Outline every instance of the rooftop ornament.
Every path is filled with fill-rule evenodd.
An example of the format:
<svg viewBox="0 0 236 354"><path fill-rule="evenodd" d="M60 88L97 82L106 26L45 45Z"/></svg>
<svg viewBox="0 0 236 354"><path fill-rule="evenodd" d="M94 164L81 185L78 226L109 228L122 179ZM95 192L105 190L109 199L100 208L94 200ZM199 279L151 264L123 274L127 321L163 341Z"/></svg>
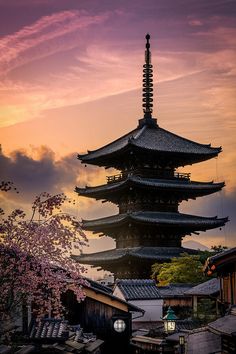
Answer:
<svg viewBox="0 0 236 354"><path fill-rule="evenodd" d="M167 311L167 314L163 317L164 327L165 331L167 334L172 333L176 330L176 320L178 319L174 312L171 308L170 305Z"/></svg>
<svg viewBox="0 0 236 354"><path fill-rule="evenodd" d="M149 33L146 36L147 43L146 41L145 62L143 66L143 107L144 117L147 118L151 118L152 116L152 111L153 103L152 105L153 99L153 73L151 61L150 42L149 44L150 37Z"/></svg>
<svg viewBox="0 0 236 354"><path fill-rule="evenodd" d="M153 104L153 71L153 67L151 63L151 59L150 42L149 43L150 38L150 34L147 34L145 38L146 38L145 62L143 66L143 85L142 92L143 90L142 99L143 104L142 105L143 109L144 117L143 119L139 120L139 127L141 124L141 128L144 124L151 126L157 126L156 121L157 120L152 118Z"/></svg>

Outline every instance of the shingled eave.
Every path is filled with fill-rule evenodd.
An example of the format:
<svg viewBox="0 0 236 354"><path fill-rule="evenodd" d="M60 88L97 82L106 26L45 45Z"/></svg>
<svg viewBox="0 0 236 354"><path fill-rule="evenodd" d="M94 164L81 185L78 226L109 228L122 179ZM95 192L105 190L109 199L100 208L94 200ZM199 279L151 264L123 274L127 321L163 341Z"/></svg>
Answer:
<svg viewBox="0 0 236 354"><path fill-rule="evenodd" d="M206 230L224 226L228 219L228 218L207 217L203 217L186 214L179 213L159 212L132 212L134 213L119 214L103 218L91 220L82 220L82 226L85 230L92 231L95 233L102 232L103 230L116 228L131 222L139 224L154 225L158 226L171 227L183 229L183 228L192 232L195 231L206 231Z"/></svg>
<svg viewBox="0 0 236 354"><path fill-rule="evenodd" d="M115 248L110 250L99 252L94 253L77 255L72 255L73 259L82 264L91 264L99 266L108 262L120 263L130 259L130 258L139 259L143 259L157 261L167 261L173 258L173 257L177 257L184 253L193 254L198 254L197 250L181 247L143 247L139 247L127 248Z"/></svg>
<svg viewBox="0 0 236 354"><path fill-rule="evenodd" d="M137 128L131 131L119 138L97 149L93 150L88 150L88 152L84 154L78 154L78 159L80 159L83 163L88 162L94 158L94 155L98 155L97 157L95 156L95 158L99 158L104 156L108 154L107 153L103 153L103 150L106 150L113 146L117 144L117 145L121 147L114 151L116 152L117 151L123 150L121 149L128 147L126 146L130 144L130 139L134 133L135 134L138 130L139 133L140 129ZM124 140L124 142L121 141ZM99 154L100 152L100 156Z"/></svg>
<svg viewBox="0 0 236 354"><path fill-rule="evenodd" d="M221 268L227 267L228 264L231 264L236 262L236 247L232 248L223 252L221 252L213 256L208 258L204 266L204 272L207 273L208 271L212 272L216 272L220 270L221 270Z"/></svg>
<svg viewBox="0 0 236 354"><path fill-rule="evenodd" d="M192 144L199 147L200 149L202 148L206 148L206 154L216 154L218 155L221 151L222 153L222 148L221 146L217 147L212 147L211 144L205 144L199 143L189 139L185 138L167 130L163 128L159 127L156 128L158 129L166 134L171 135L169 136L173 139L179 139L182 141L187 143L188 144ZM138 146L137 140L133 139L132 141L134 145ZM166 150L157 150L161 152L166 152ZM204 154L202 151L200 154ZM193 152L189 153L192 154Z"/></svg>
<svg viewBox="0 0 236 354"><path fill-rule="evenodd" d="M134 148L140 149L144 151L151 151L158 154L174 154L180 156L202 156L202 160L217 156L222 151L222 147L213 147L209 144L201 144L182 137L157 126L151 128L145 125L141 129L139 128L132 131L112 142L96 150L90 151L86 154L78 155L78 158L84 163L97 164L95 162L102 163L102 160L111 159L115 155L120 154L124 151ZM143 137L146 132L156 135L156 139L153 138L153 146L150 142L150 139ZM161 134L165 141L163 144L158 137ZM173 143L176 139L177 144Z"/></svg>
<svg viewBox="0 0 236 354"><path fill-rule="evenodd" d="M196 195L199 190L199 194L202 195L210 194L216 192L220 190L225 186L224 182L217 183L209 182L198 182L186 180L178 180L154 179L142 178L134 176L128 176L127 178L119 182L109 183L102 185L91 187L86 186L85 188L80 187L76 187L75 190L79 195L87 197L104 199L103 194L104 193L116 192L120 189L126 188L129 186L136 186L153 189L162 190L175 191L179 191L184 193L189 192L191 195L191 192L196 193Z"/></svg>

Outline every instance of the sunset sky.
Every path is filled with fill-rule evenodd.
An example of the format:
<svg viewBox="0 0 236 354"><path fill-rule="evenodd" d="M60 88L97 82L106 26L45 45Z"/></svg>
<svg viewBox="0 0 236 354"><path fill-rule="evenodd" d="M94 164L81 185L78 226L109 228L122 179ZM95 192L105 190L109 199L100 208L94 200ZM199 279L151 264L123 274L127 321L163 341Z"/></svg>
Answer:
<svg viewBox="0 0 236 354"><path fill-rule="evenodd" d="M199 142L223 147L223 151L217 159L187 167L179 171L192 172L192 179L202 181L226 181L224 191L183 204L180 211L205 216L229 216L230 222L221 230L214 230L186 239L198 241L208 246L219 243L229 246L236 246L236 119L236 0L19 0L0 0L0 141L2 148L0 159L1 179L14 181L20 191L19 195L11 193L1 195L0 200L8 210L16 206L27 207L37 193L44 191L55 193L65 192L76 199L76 205L68 211L81 218L94 218L115 213L117 207L77 197L73 191L75 186L94 185L105 182L105 175L113 172L99 168L82 166L75 156L80 153L95 149L119 137L137 126L137 120L142 117L141 100L142 67L144 60L145 35L148 31L151 35L152 63L154 67L154 115L160 126L177 134ZM98 240L93 239L88 253L115 246L112 241L105 237Z"/></svg>

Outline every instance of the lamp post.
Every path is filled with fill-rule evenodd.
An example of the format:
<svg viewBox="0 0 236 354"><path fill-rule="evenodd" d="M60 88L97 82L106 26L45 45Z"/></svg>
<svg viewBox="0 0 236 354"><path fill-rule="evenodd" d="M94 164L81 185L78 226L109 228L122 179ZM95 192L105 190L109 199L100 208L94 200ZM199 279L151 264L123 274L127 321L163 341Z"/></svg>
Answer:
<svg viewBox="0 0 236 354"><path fill-rule="evenodd" d="M176 323L177 317L174 312L169 305L167 312L167 313L163 318L165 332L169 334L174 332L176 328Z"/></svg>
<svg viewBox="0 0 236 354"><path fill-rule="evenodd" d="M180 335L179 338L179 350L180 354L184 354L185 352L185 337L184 335Z"/></svg>

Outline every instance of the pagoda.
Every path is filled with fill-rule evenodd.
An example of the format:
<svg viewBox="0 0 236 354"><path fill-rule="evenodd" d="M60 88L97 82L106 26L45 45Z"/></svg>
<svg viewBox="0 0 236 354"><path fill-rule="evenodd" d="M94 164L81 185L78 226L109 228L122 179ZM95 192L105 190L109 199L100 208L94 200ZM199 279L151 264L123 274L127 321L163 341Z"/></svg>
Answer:
<svg viewBox="0 0 236 354"><path fill-rule="evenodd" d="M197 251L181 247L181 241L185 236L224 226L228 218L202 217L180 213L178 209L180 202L214 193L222 189L225 183L201 182L191 181L190 174L177 172L179 167L196 163L216 157L221 151L221 147L211 147L211 145L205 145L183 138L160 127L152 116L153 106L153 68L151 62L150 41L150 35L146 34L145 64L143 66L143 118L139 120L137 128L114 141L100 148L77 157L84 163L119 170L119 174L107 176L107 183L99 186L80 188L76 186L76 192L82 196L116 204L119 209L118 214L93 220L82 220L82 229L92 231L96 234L109 236L116 241L116 248L106 251L75 256L79 263L92 265L114 273L115 278L149 278L152 264L156 262L167 262L185 252L192 255Z"/></svg>

